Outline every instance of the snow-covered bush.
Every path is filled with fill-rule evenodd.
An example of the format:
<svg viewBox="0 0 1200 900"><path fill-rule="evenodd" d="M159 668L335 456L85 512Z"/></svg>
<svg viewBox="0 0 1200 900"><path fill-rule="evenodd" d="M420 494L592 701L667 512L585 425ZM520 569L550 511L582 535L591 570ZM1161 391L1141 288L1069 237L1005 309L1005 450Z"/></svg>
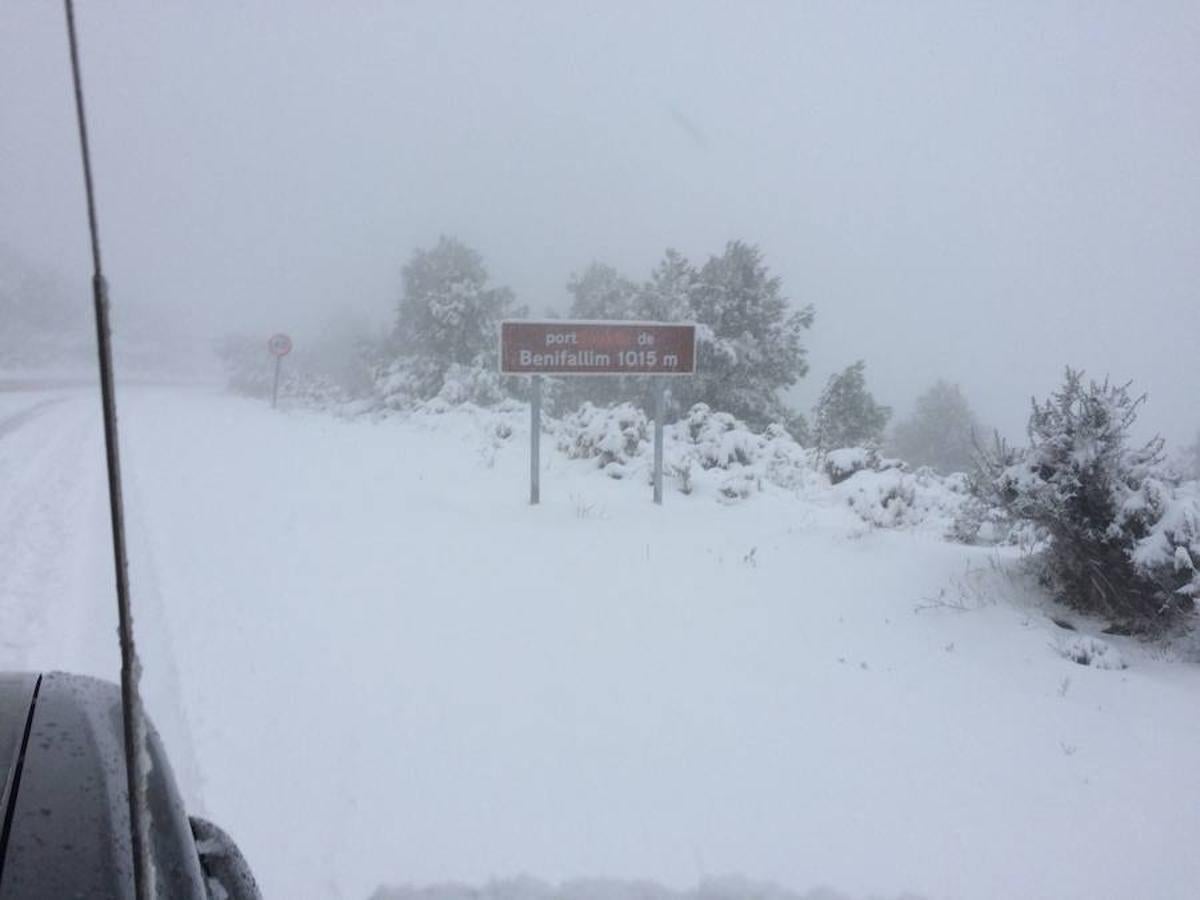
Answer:
<svg viewBox="0 0 1200 900"><path fill-rule="evenodd" d="M493 368L476 365L470 367L455 363L446 371L442 386L438 393L438 398L451 405L456 405L469 402L481 406L490 406L501 402L506 397L500 374Z"/></svg>
<svg viewBox="0 0 1200 900"><path fill-rule="evenodd" d="M1111 645L1095 637L1081 635L1060 641L1056 647L1057 652L1066 659L1079 664L1099 669L1120 670L1127 668L1128 664L1118 650Z"/></svg>
<svg viewBox="0 0 1200 900"><path fill-rule="evenodd" d="M1013 518L1004 509L984 500L976 493L974 482L968 477L956 474L966 486L966 496L946 534L949 539L959 543L974 545L1009 545L1034 549L1044 537L1044 532L1032 522Z"/></svg>
<svg viewBox="0 0 1200 900"><path fill-rule="evenodd" d="M641 454L649 436L649 424L644 412L628 403L609 408L598 407L586 402L579 410L563 419L558 430L558 448L571 458L596 459L598 466L614 477L623 477L629 463Z"/></svg>
<svg viewBox="0 0 1200 900"><path fill-rule="evenodd" d="M329 377L301 372L295 372L281 378L279 393L281 400L310 409L336 410L353 399L344 387Z"/></svg>
<svg viewBox="0 0 1200 900"><path fill-rule="evenodd" d="M763 474L768 482L786 489L797 489L811 482L813 478L817 454L798 443L793 434L791 425L772 424L763 432L758 443L757 452Z"/></svg>
<svg viewBox="0 0 1200 900"><path fill-rule="evenodd" d="M713 493L725 503L744 499L770 485L788 490L797 490L818 480L815 454L799 445L781 424L770 425L762 433L755 433L743 422L725 412L714 412L707 404L699 403L694 405L683 419L665 428L665 469L685 495L697 490Z"/></svg>
<svg viewBox="0 0 1200 900"><path fill-rule="evenodd" d="M802 490L811 496L826 496L833 482L832 497L869 523L881 527L927 527L941 534L949 530L961 508L970 498L965 476L943 477L928 469L908 474L900 461L885 458L872 448L844 448L823 455L800 446L782 425L773 425L758 434L729 414L712 410L705 404L695 404L684 419L666 429L666 471L674 477L682 493L711 492L724 503L746 499L769 485L787 490Z"/></svg>
<svg viewBox="0 0 1200 900"><path fill-rule="evenodd" d="M753 471L745 467L739 467L722 478L717 490L718 498L724 502L733 502L746 499L756 492L762 490L762 479Z"/></svg>
<svg viewBox="0 0 1200 900"><path fill-rule="evenodd" d="M1117 516L1120 527L1143 535L1136 541L1131 555L1135 566L1158 581L1162 591L1172 591L1195 601L1200 599L1200 482L1190 481L1180 483L1158 478L1147 478L1138 490L1127 494Z"/></svg>
<svg viewBox="0 0 1200 900"><path fill-rule="evenodd" d="M1128 435L1143 398L1133 398L1125 386L1083 382L1083 374L1068 368L1063 386L1044 403L1034 401L1028 427L1030 444L1024 451L999 448L984 457L985 476L980 480L981 497L1014 518L1032 523L1046 533L1049 543L1043 558L1045 579L1069 605L1109 617L1130 628L1143 631L1161 628L1194 607L1194 598L1200 594L1200 529L1195 496L1177 484L1162 465L1162 441L1157 438L1140 447L1128 447Z"/></svg>
<svg viewBox="0 0 1200 900"><path fill-rule="evenodd" d="M707 404L697 403L682 420L666 428L666 467L676 478L683 493L691 493L699 483L711 484L720 498L727 500L745 499L768 483L786 489L796 489L814 478L814 456L795 442L785 428L778 424L770 425L761 433L755 433L744 423L727 413L712 411Z"/></svg>
<svg viewBox="0 0 1200 900"><path fill-rule="evenodd" d="M694 449L692 455L702 469L720 468L727 469L733 464L749 465L756 455L758 437L732 415L725 412L713 412L707 404L697 403L689 411L682 424L686 430L687 439Z"/></svg>
<svg viewBox="0 0 1200 900"><path fill-rule="evenodd" d="M377 369L370 409L375 411L388 410L412 410L428 404L440 410L465 404L488 407L510 400L504 378L490 366L453 364L444 369L420 357L402 356Z"/></svg>
<svg viewBox="0 0 1200 900"><path fill-rule="evenodd" d="M834 483L833 495L848 505L865 521L877 527L900 528L922 528L946 536L950 536L965 504L971 500L965 477L942 477L926 466L912 474L899 465L888 465L897 461L884 459L876 468L863 467L856 470L853 475Z"/></svg>
<svg viewBox="0 0 1200 900"><path fill-rule="evenodd" d="M440 368L427 364L420 358L401 356L380 367L376 372L373 396L375 409L396 410L411 409L424 398L430 396L431 390L436 393L432 385L441 381Z"/></svg>
<svg viewBox="0 0 1200 900"><path fill-rule="evenodd" d="M832 450L824 454L823 468L833 484L837 484L864 470L881 471L905 468L902 461L882 457L875 447L844 447Z"/></svg>

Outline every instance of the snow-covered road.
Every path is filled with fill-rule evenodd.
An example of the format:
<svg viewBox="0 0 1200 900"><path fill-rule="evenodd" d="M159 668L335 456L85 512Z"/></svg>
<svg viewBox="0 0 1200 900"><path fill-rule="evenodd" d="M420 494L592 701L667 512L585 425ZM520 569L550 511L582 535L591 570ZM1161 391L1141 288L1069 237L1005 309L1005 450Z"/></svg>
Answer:
<svg viewBox="0 0 1200 900"><path fill-rule="evenodd" d="M7 667L46 667L65 657L74 665L104 671L117 657L116 650L88 633L94 625L108 626L102 609L92 602L112 586L111 557L103 552L109 534L107 509L103 504L103 446L99 433L98 406L82 394L46 396L25 392L18 394L0 394L0 483L3 487L0 539L4 563L0 570L0 629ZM98 573L106 585L92 585Z"/></svg>
<svg viewBox="0 0 1200 900"><path fill-rule="evenodd" d="M208 390L140 388L120 394L135 613L146 670L145 695L191 803L227 827L242 843L269 897L365 897L378 883L512 875L650 877L681 885L734 870L804 890L825 883L852 894L915 892L936 898L1193 896L1200 877L1198 671L1124 645L1131 668L1109 672L1070 664L1053 650L1058 634L1002 558L918 535L865 529L847 510L771 490L733 507L673 493L656 509L644 489L546 451L542 508L526 506L526 434L498 439L487 417L457 413L375 423L270 409ZM89 391L60 391L53 397L0 395L0 667L70 667L115 679L117 652L97 397ZM913 609L944 588L974 609Z"/></svg>

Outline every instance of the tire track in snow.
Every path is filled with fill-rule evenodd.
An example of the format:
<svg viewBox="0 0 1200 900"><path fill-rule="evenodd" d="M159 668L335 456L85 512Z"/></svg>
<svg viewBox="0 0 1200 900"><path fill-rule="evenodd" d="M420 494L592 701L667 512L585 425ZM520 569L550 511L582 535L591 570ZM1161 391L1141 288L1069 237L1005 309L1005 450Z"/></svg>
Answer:
<svg viewBox="0 0 1200 900"><path fill-rule="evenodd" d="M0 652L5 666L24 668L40 661L63 668L82 662L67 651L63 637L72 631L72 602L83 582L91 576L86 544L97 539L88 512L98 472L96 454L104 451L95 434L99 419L96 410L89 410L80 402L66 402L64 397L39 403L5 420L6 430L0 450L0 546L4 551L0 574Z"/></svg>
<svg viewBox="0 0 1200 900"><path fill-rule="evenodd" d="M19 429L25 426L44 413L46 409L64 401L65 397L56 397L44 400L8 416L0 420L0 440L15 433Z"/></svg>

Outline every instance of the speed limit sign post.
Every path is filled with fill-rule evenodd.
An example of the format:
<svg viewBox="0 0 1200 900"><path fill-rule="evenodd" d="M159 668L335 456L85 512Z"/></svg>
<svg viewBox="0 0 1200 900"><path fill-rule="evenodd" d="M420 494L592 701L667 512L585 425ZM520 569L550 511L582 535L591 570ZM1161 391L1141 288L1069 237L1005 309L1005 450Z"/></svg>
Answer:
<svg viewBox="0 0 1200 900"><path fill-rule="evenodd" d="M289 336L282 333L277 333L270 338L267 345L270 353L275 359L275 363L272 396L272 408L276 408L282 358L291 352L293 344Z"/></svg>

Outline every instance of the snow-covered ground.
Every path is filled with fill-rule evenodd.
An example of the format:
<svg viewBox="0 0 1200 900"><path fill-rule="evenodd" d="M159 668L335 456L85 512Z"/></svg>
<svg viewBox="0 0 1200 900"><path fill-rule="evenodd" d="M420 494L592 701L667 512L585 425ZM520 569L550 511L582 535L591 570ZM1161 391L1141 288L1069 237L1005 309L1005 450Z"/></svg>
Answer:
<svg viewBox="0 0 1200 900"><path fill-rule="evenodd" d="M581 877L658 880L678 889L730 872L805 892L824 884L848 896L1193 898L1200 880L1199 670L1134 643L1107 638L1094 667L1069 660L1088 639L1054 626L1012 552L951 545L927 530L874 529L849 507L846 490L765 488L734 504L672 491L657 509L641 477L607 478L590 459L569 460L546 438L541 507L527 506L528 432L515 414L508 436L488 414L411 415L376 422L285 410L202 389L130 387L120 394L135 611L146 671L145 694L191 805L223 824L241 842L269 897L366 897L380 885L490 880L527 872L554 882ZM64 667L115 678L117 651L97 396L88 390L0 395L0 667Z"/></svg>

